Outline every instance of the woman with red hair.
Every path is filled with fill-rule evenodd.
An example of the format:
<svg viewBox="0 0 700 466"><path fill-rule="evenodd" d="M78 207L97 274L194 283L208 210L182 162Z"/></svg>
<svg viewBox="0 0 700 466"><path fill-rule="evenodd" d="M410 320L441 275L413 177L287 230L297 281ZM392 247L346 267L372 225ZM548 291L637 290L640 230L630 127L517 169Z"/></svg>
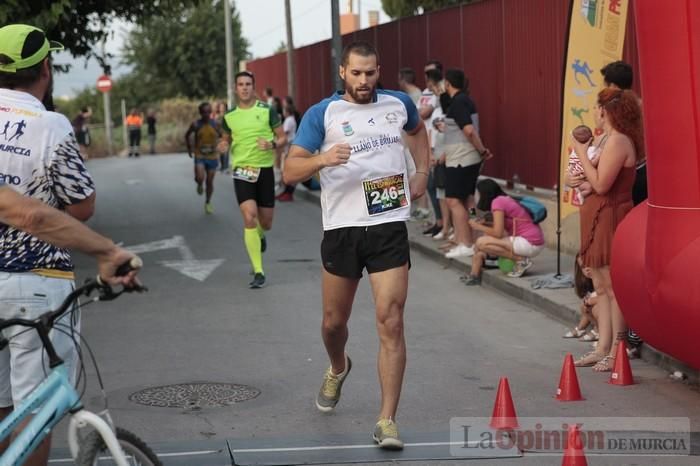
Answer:
<svg viewBox="0 0 700 466"><path fill-rule="evenodd" d="M583 176L591 185L594 192L587 198L580 209L581 243L580 255L583 267L591 268L591 274L599 305L599 341L595 351L587 354L576 361L576 366L594 366L595 371L603 372L612 370L618 341L626 338L627 327L613 291L610 273L613 236L616 228L633 206L632 197L636 163L644 157L643 129L639 100L634 91L606 88L599 93L594 115L596 125L603 133L598 144L601 153L596 167L586 155L592 140L582 143L572 137L571 142L583 166Z"/></svg>

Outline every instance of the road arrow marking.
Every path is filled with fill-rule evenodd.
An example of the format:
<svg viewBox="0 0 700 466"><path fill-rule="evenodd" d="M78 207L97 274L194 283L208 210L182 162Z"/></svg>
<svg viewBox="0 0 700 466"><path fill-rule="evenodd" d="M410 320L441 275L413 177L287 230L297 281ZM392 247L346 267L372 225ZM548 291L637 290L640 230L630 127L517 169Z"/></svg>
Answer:
<svg viewBox="0 0 700 466"><path fill-rule="evenodd" d="M202 282L217 268L224 262L224 259L202 260L192 259L194 260L172 261L164 261L158 262L162 265L177 271L191 278Z"/></svg>
<svg viewBox="0 0 700 466"><path fill-rule="evenodd" d="M170 238L131 246L124 248L135 254L140 254L169 249L177 249L182 259L175 261L164 261L158 262L164 266L173 269L189 277L199 281L203 281L217 268L224 262L224 259L202 260L197 260L182 236L177 235Z"/></svg>

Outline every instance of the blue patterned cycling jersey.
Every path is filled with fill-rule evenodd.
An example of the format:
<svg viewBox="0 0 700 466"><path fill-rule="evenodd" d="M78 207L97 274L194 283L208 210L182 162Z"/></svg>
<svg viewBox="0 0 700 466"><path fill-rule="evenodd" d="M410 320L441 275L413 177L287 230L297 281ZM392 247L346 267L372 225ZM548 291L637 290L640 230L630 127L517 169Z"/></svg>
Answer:
<svg viewBox="0 0 700 466"><path fill-rule="evenodd" d="M65 116L46 110L40 101L28 93L0 88L0 178L5 185L26 196L32 197L58 209L83 201L94 192L94 184L81 157L71 124ZM71 272L73 268L69 252L44 242L25 232L0 223L0 271L9 272L48 271Z"/></svg>

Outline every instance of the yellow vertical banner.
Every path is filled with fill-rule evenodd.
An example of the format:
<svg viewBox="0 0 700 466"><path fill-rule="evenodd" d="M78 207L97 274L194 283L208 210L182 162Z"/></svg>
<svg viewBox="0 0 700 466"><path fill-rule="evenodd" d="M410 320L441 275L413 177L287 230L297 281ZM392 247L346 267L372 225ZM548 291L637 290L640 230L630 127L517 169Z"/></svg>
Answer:
<svg viewBox="0 0 700 466"><path fill-rule="evenodd" d="M600 69L607 64L622 59L628 4L628 0L572 0L570 16L563 95L560 176L560 209L562 219L578 211L580 200L573 190L565 186L564 181L571 151L570 135L573 129L580 125L585 125L595 132L593 110L597 100L597 95L604 85Z"/></svg>

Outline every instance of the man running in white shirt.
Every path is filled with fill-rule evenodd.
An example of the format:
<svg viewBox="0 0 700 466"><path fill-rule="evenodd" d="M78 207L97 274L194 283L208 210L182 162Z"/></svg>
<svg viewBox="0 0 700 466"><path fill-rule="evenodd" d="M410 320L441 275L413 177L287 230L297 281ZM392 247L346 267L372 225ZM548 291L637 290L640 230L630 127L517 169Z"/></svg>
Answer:
<svg viewBox="0 0 700 466"><path fill-rule="evenodd" d="M410 203L424 194L428 178L429 147L425 128L411 99L404 92L376 90L379 73L378 56L374 46L365 42L355 42L344 48L339 73L345 84L345 89L313 106L304 117L289 154L284 172L285 182L294 183L305 179L320 171L324 235L321 251L324 270L322 279L323 313L322 335L331 364L316 399L317 408L323 412L331 412L339 401L342 385L353 365L345 352L352 304L363 270L367 269L373 291L380 344L378 366L381 389L381 410L372 436L382 449L403 449L395 421L406 361L406 350L403 327L403 314L407 293L410 258L406 222L410 215ZM416 167L416 173L409 179L404 152L403 130Z"/></svg>

